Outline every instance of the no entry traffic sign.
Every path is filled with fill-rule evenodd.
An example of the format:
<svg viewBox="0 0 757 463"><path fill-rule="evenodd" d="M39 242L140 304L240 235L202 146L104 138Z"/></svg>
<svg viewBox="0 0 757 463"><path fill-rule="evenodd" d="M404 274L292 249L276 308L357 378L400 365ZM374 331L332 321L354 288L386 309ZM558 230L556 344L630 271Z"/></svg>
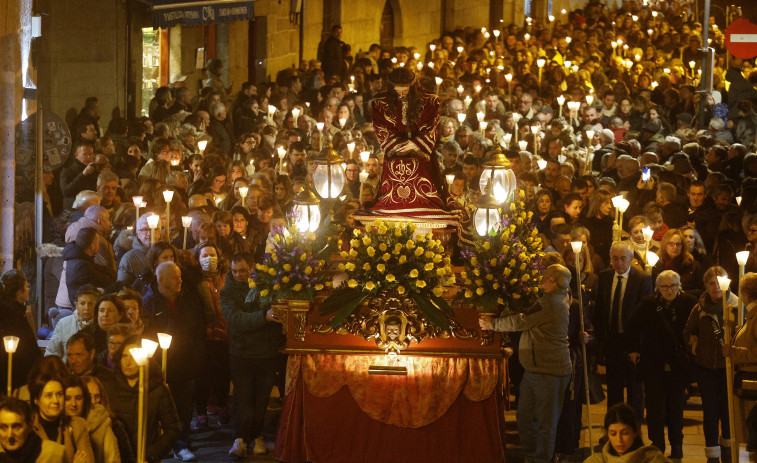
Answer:
<svg viewBox="0 0 757 463"><path fill-rule="evenodd" d="M757 24L752 23L748 20L740 18L732 22L725 31L725 44L727 49L735 56L742 59L749 59L757 56Z"/></svg>

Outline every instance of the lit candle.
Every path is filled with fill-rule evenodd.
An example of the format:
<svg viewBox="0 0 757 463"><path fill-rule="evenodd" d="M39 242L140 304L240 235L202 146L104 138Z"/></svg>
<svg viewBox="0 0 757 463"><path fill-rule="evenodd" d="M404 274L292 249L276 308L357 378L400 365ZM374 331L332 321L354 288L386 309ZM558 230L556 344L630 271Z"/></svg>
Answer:
<svg viewBox="0 0 757 463"><path fill-rule="evenodd" d="M157 241L156 232L157 227L160 219L157 214L150 214L147 218L148 225L151 230L151 243L153 244Z"/></svg>
<svg viewBox="0 0 757 463"><path fill-rule="evenodd" d="M280 161L279 166L280 167L279 172L283 174L284 172L284 158L286 155L286 150L283 146L279 146L278 148L277 146L277 153Z"/></svg>
<svg viewBox="0 0 757 463"><path fill-rule="evenodd" d="M239 192L241 200L241 204L244 208L245 204L245 199L248 193L248 187L246 186L242 186L240 187L239 188Z"/></svg>
<svg viewBox="0 0 757 463"><path fill-rule="evenodd" d="M132 198L134 206L135 206L136 210L136 221L138 222L140 216L139 212L140 208L142 205L143 197L141 196L133 196ZM135 225L136 227L136 223L135 221Z"/></svg>
<svg viewBox="0 0 757 463"><path fill-rule="evenodd" d="M183 240L183 249L186 249L187 241L187 233L188 229L190 226L192 221L192 217L190 216L182 216L182 224L184 229Z"/></svg>
<svg viewBox="0 0 757 463"><path fill-rule="evenodd" d="M559 95L556 99L558 104L559 104L559 117L562 117L563 106L565 102L565 98L563 95Z"/></svg>
<svg viewBox="0 0 757 463"><path fill-rule="evenodd" d="M166 203L166 238L170 243L170 204L174 195L174 191L170 190L163 190L163 196Z"/></svg>
<svg viewBox="0 0 757 463"><path fill-rule="evenodd" d="M359 176L359 180L361 184L366 183L369 175L365 170L364 170L360 172Z"/></svg>
<svg viewBox="0 0 757 463"><path fill-rule="evenodd" d="M294 126L297 127L299 115L300 115L300 109L299 107L295 107L291 110L294 120Z"/></svg>
<svg viewBox="0 0 757 463"><path fill-rule="evenodd" d="M489 124L485 121L480 121L479 124L481 134L485 136L485 132L488 125Z"/></svg>

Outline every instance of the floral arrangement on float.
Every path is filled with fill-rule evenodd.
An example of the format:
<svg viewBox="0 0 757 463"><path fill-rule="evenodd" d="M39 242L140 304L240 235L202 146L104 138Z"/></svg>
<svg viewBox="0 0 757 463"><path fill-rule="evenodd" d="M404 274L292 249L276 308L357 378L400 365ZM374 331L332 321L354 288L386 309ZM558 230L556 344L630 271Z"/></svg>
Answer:
<svg viewBox="0 0 757 463"><path fill-rule="evenodd" d="M365 226L365 231L355 229L349 250L340 252L346 262L338 264L338 270L344 273L345 278L319 306L320 312L325 314L334 313L330 326L335 329L366 299L389 289L395 289L401 295L406 295L414 301L422 314L435 326L445 329L450 327L447 315L453 315L450 305L442 298L444 283L453 283L454 279L449 257L444 255L445 249L439 240L434 240L432 234L417 234L415 224L400 222L387 222L377 220Z"/></svg>
<svg viewBox="0 0 757 463"><path fill-rule="evenodd" d="M515 308L530 305L538 295L543 272L542 259L544 255L542 248L542 242L535 225L531 222L532 212L526 210L524 202L525 194L524 190L516 190L508 207L503 207L499 214L487 228L487 233L477 233L474 244L468 246L461 251L465 264L459 283L464 299L475 305L480 312L494 314L498 313L502 307Z"/></svg>
<svg viewBox="0 0 757 463"><path fill-rule="evenodd" d="M313 301L315 292L331 285L323 255L330 249L326 246L321 246L320 239L312 231L301 232L295 223L273 228L273 236L268 239L263 262L256 265L249 280L250 291L248 301L258 297L262 305L269 305L273 301L280 299L292 299Z"/></svg>

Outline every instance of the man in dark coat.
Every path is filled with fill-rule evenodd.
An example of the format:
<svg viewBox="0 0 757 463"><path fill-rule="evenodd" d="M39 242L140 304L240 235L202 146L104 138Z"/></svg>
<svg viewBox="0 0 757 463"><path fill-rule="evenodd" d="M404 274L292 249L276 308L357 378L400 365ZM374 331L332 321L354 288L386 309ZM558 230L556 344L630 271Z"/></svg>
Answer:
<svg viewBox="0 0 757 463"><path fill-rule="evenodd" d="M94 163L94 146L90 141L83 140L76 143L73 147L74 158L70 160L69 165L62 170L60 176L60 184L63 195L63 208L71 208L75 198L78 193L85 190L97 191L97 178L99 173Z"/></svg>
<svg viewBox="0 0 757 463"><path fill-rule="evenodd" d="M635 376L635 366L631 364L626 353L625 334L629 319L642 297L652 294L652 285L650 277L632 267L633 249L627 241L614 242L610 250L610 268L600 272L593 321L598 346L604 353L607 372L607 408L624 401L624 389L627 389L628 401L638 416L643 416L643 393L640 380Z"/></svg>
<svg viewBox="0 0 757 463"><path fill-rule="evenodd" d="M344 58L343 43L341 39L342 33L342 27L339 25L334 25L331 30L331 34L324 42L320 59L325 79L328 80L335 76L342 80L346 73L346 66Z"/></svg>
<svg viewBox="0 0 757 463"><path fill-rule="evenodd" d="M88 227L80 229L74 241L68 243L62 253L66 271L66 283L69 296L72 306L75 305L78 289L85 284L92 284L99 288L106 288L116 282L116 274L113 268L95 263L94 256L98 254L100 236L94 228Z"/></svg>
<svg viewBox="0 0 757 463"><path fill-rule="evenodd" d="M262 306L258 300L246 302L249 291L248 281L254 260L250 253L240 253L233 257L231 267L220 295L222 309L228 323L229 331L230 369L235 389L236 426L234 432L235 443L229 452L231 456L246 457L248 445L254 445L253 453L257 455L267 453L261 435L269 396L275 381L278 354L285 341L280 323L275 319L272 309Z"/></svg>
<svg viewBox="0 0 757 463"><path fill-rule="evenodd" d="M183 285L182 270L171 261L162 263L156 268L157 284L156 292L151 285L143 298L143 309L150 319L145 330L154 333L160 332L170 334L173 338L167 361L167 381L175 401L181 425L181 435L176 445L175 454L182 456L191 453L189 435L196 378L199 373L204 351L207 321L201 298L197 289L199 281L187 275L187 281Z"/></svg>
<svg viewBox="0 0 757 463"><path fill-rule="evenodd" d="M627 343L630 359L637 367L638 376L645 382L645 400L649 438L656 447L665 452L664 429L667 423L668 429L668 437L671 447L671 458L682 458L683 422L683 406L685 402L685 388L688 381L687 359L684 346L683 331L692 309L698 302L696 297L681 291L680 276L672 270L666 270L659 274L656 281L656 294L644 297L628 322Z"/></svg>

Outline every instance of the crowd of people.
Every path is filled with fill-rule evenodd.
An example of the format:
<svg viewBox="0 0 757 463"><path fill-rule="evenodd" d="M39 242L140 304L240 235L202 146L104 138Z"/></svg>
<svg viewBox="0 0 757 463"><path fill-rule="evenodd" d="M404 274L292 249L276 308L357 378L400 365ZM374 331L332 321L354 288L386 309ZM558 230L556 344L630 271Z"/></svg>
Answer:
<svg viewBox="0 0 757 463"><path fill-rule="evenodd" d="M45 173L45 270L42 276L47 319L39 334L48 340L44 358L24 313L30 290L23 274L14 270L1 275L0 330L22 338L14 361L13 396L0 401L0 441L2 460L100 462L133 461L136 455L138 368L128 349L159 332L173 335L165 379L156 363L150 364L147 459L154 462L171 453L179 460L194 460L189 429L211 426L209 415L235 425L230 456L267 453L262 437L263 419L274 386L283 394L286 358L280 351L286 339L271 309L247 299L251 269L263 258L269 233L289 218L295 195L312 183L316 155L331 146L344 158L345 188L325 213L348 234L356 224L352 214L370 207L377 199L385 152L371 122L371 102L387 89L386 75L398 66L414 70L423 93L437 94L442 106L434 150L442 175L450 179L447 192L462 208L475 209L484 161L496 150L507 155L544 241L551 270L547 295L581 292L587 317L583 328L577 322L575 301L570 308L569 344L554 350L561 380L552 382L554 410L524 419L547 421L547 433L521 442L534 461L561 461L579 449L582 396L580 343L587 344L589 369L606 366L609 443L590 461L609 461L628 452L646 452L652 462L666 451L665 426L672 459L683 458L683 409L693 381L701 395L708 462L728 459L731 438L725 394L725 358L729 356L741 371L756 371L754 319L757 230L757 73L752 62L727 55L720 23L701 24L675 1L652 8L627 2L616 12L592 1L587 7L545 21L453 30L421 48L371 46L353 56L337 25L319 47L319 58L279 72L274 82L243 84L235 95L222 81L222 60L209 60L202 89L196 96L180 85L157 88L147 116L131 120L117 115L101 128L99 99L91 96L70 126L73 142L70 161L59 171ZM546 392L533 385L540 371L518 355L518 338L514 336L510 371L516 397L531 404ZM738 293L748 314L732 345L723 345L723 296L716 277L727 275L733 280L726 300L735 307ZM706 26L715 52L713 92L699 93L701 33ZM621 194L630 202L617 231L613 198ZM643 447L638 423L646 418L652 447ZM741 282L735 252L750 251ZM520 321L499 321L495 329L528 329ZM577 260L570 241L585 242ZM739 427L748 428L748 411L741 410ZM156 228L147 221L154 213L162 219ZM648 254L660 256L650 267Z"/></svg>

